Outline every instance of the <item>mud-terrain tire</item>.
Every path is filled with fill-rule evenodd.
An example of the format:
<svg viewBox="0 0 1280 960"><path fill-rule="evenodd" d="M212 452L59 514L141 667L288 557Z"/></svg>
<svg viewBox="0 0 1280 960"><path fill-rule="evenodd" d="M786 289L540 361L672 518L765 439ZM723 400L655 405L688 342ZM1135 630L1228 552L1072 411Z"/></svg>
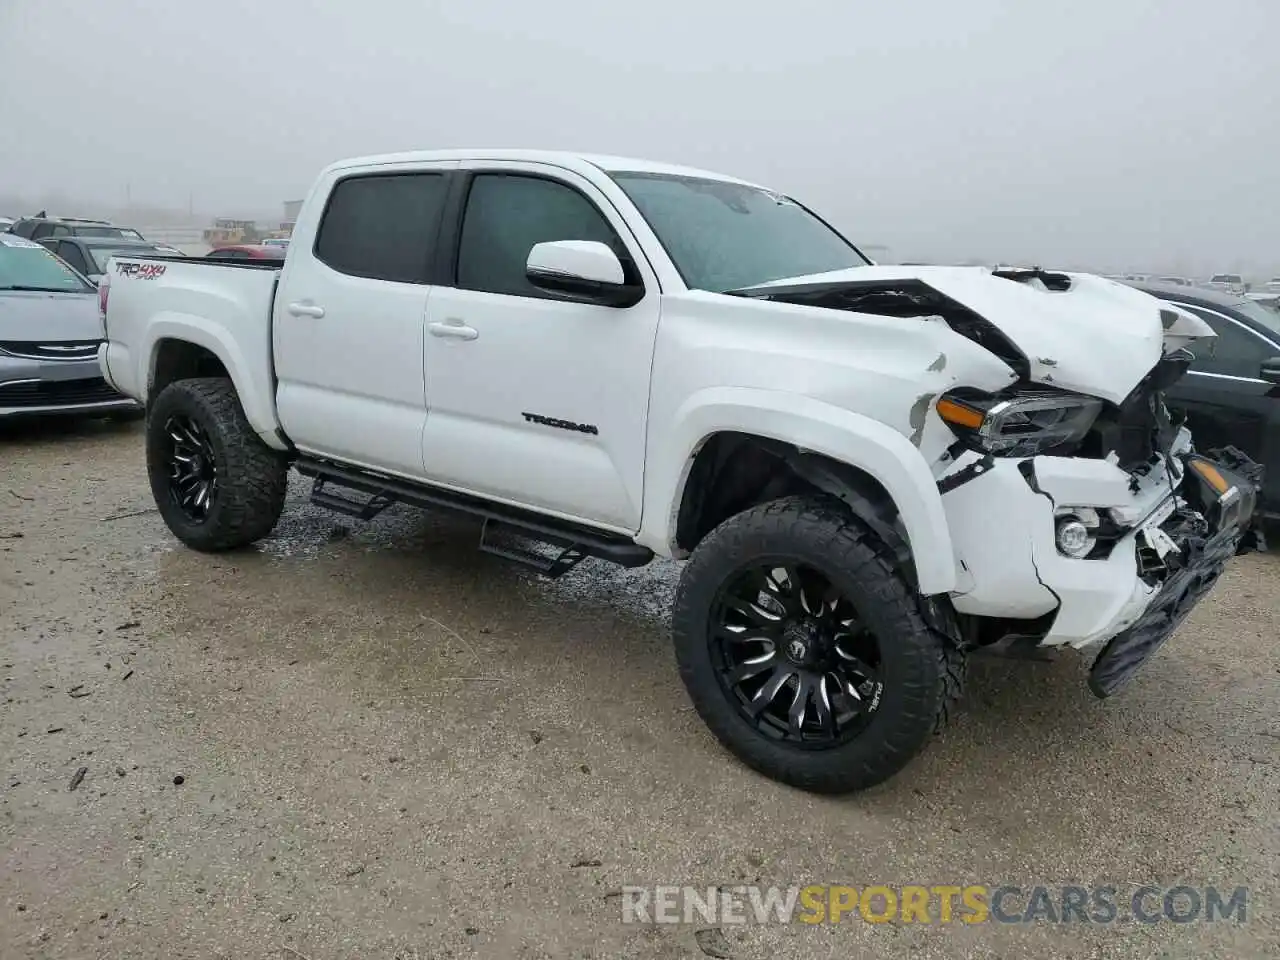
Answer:
<svg viewBox="0 0 1280 960"><path fill-rule="evenodd" d="M226 551L251 544L271 532L283 510L289 465L285 457L265 445L248 423L230 379L213 377L178 380L163 388L148 411L146 427L147 466L153 495L162 518L177 538L191 548L206 552ZM207 482L208 492L202 511L192 499L184 505L180 498L190 496L190 474L183 473L184 487L176 487L173 474L182 455L184 471L194 458L204 473L193 482Z"/></svg>
<svg viewBox="0 0 1280 960"><path fill-rule="evenodd" d="M952 641L926 626L913 590L896 569L891 550L837 499L800 495L762 504L725 521L698 545L682 572L673 613L674 646L680 672L696 710L717 738L746 765L771 778L815 793L847 793L876 786L899 772L943 725L964 684L965 657ZM761 696L733 683L731 656L741 638L766 621L758 615L767 600L773 614L796 605L780 588L779 569L789 566L810 593L823 590L823 600L802 602L799 626L764 626L778 639L755 641L754 656L742 655L736 669L767 656L772 642L775 657L760 690L770 686L780 669L802 670L788 657L807 646L827 652L807 676L809 693L796 726L794 702L781 720L764 707L764 723L749 716ZM771 696L785 705L807 687L799 671ZM871 663L868 637L873 637L879 660L875 670L851 670L845 659ZM738 589L754 592L762 584L751 611L743 611ZM879 675L879 689L870 678L860 685L862 697L844 691L849 681ZM845 732L831 719L838 704L851 719ZM822 640L823 629L843 638ZM828 611L826 597L841 596ZM738 617L748 627L725 623ZM787 740L798 728L801 742ZM851 643L862 644L848 658ZM838 672L822 673L830 662ZM817 621L806 611L817 608ZM734 641L721 640L734 630Z"/></svg>

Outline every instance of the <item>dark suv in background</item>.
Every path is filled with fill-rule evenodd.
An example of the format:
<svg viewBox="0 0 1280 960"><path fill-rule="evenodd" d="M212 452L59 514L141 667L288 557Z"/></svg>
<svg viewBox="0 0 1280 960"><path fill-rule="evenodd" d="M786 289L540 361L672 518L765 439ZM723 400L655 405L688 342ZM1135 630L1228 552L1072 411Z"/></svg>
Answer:
<svg viewBox="0 0 1280 960"><path fill-rule="evenodd" d="M114 225L108 221L77 218L58 218L37 216L19 219L7 231L32 240L40 240L52 237L103 237L120 239L139 240L146 239L136 229Z"/></svg>
<svg viewBox="0 0 1280 960"><path fill-rule="evenodd" d="M1167 390L1167 404L1171 410L1184 412L1198 448L1207 449L1228 445L1236 446L1266 468L1259 511L1270 521L1280 520L1280 315L1243 296L1206 289L1135 281L1129 285L1196 314L1213 328L1218 337L1196 342L1189 348L1194 357L1187 374Z"/></svg>

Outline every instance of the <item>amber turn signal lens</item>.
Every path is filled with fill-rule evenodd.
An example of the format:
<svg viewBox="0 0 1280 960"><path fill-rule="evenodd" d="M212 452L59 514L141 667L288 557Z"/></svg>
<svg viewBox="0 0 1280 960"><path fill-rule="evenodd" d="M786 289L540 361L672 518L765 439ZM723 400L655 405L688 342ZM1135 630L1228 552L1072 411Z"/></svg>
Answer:
<svg viewBox="0 0 1280 960"><path fill-rule="evenodd" d="M984 413L955 401L944 397L937 402L936 409L939 415L945 422L971 429L978 429L984 421Z"/></svg>
<svg viewBox="0 0 1280 960"><path fill-rule="evenodd" d="M1201 459L1191 460L1189 466L1198 474L1220 495L1225 494L1231 485L1209 461Z"/></svg>

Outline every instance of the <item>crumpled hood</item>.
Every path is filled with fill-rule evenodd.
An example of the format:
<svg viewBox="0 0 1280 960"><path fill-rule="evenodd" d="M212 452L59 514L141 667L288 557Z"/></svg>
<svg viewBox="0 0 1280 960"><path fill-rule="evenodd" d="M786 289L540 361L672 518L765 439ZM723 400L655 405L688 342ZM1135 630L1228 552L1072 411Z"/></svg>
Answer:
<svg viewBox="0 0 1280 960"><path fill-rule="evenodd" d="M1158 362L1164 352L1213 333L1202 320L1131 287L1090 274L1066 274L1072 281L1068 290L1054 291L1037 281L1024 282L997 276L984 267L868 266L777 281L742 292L766 296L772 288L798 285L910 280L921 281L995 325L1029 358L1031 380L1120 403ZM1174 326L1166 331L1162 311Z"/></svg>
<svg viewBox="0 0 1280 960"><path fill-rule="evenodd" d="M98 313L98 299L95 293L73 293L0 290L0 341L20 341L44 343L56 343L62 341L84 341L100 339L102 335Z"/></svg>

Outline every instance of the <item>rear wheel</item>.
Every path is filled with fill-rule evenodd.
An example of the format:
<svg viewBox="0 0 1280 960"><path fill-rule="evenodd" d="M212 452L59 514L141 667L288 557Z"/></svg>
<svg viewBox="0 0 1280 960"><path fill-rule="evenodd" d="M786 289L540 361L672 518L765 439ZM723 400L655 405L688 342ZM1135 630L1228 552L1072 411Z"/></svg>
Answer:
<svg viewBox="0 0 1280 960"><path fill-rule="evenodd" d="M183 543L197 550L214 552L245 546L269 534L282 512L287 486L288 460L266 446L248 424L231 381L225 378L196 378L173 382L161 391L148 412L146 433L148 470L155 503L169 528Z"/></svg>
<svg viewBox="0 0 1280 960"><path fill-rule="evenodd" d="M673 620L677 661L694 706L719 740L746 764L774 779L814 792L837 793L869 788L893 776L923 748L959 692L963 669L963 654L923 622L914 594L895 568L884 545L836 500L795 496L759 506L726 521L697 546L681 578Z"/></svg>

